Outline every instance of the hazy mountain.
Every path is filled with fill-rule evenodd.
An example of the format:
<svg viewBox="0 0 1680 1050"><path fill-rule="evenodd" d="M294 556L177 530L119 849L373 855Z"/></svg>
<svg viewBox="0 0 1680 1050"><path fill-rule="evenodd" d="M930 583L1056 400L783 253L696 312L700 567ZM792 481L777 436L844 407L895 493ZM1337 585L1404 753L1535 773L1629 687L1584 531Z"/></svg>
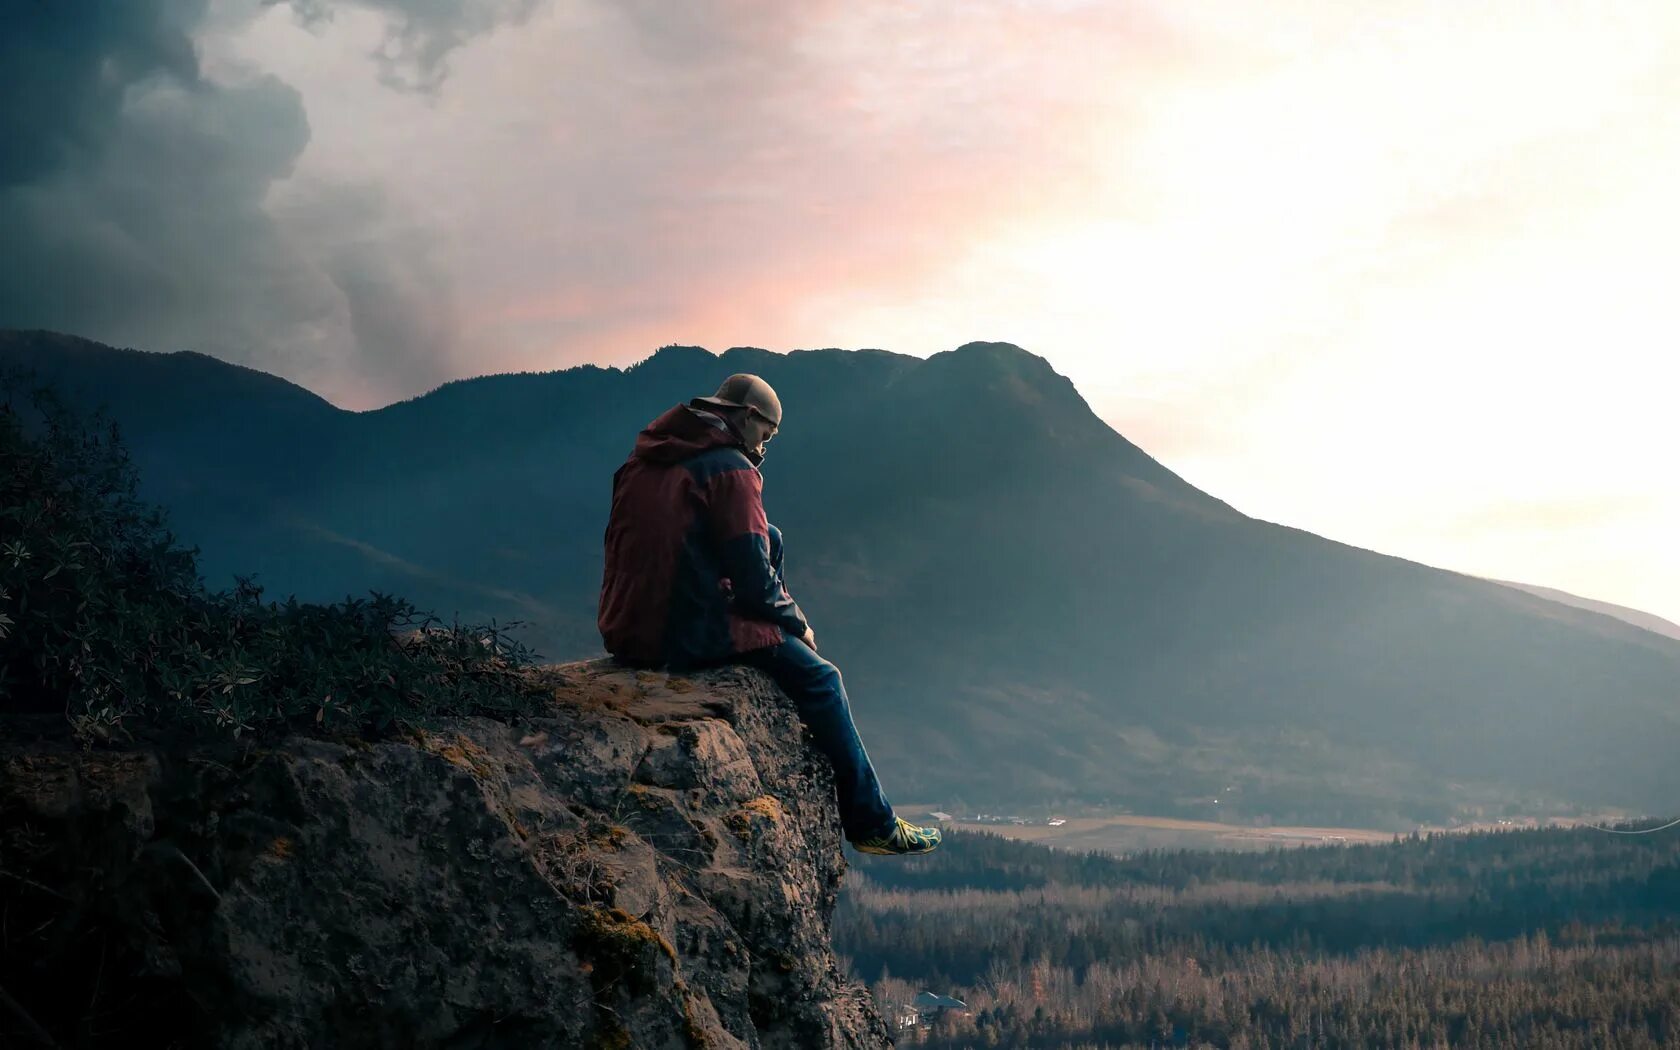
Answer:
<svg viewBox="0 0 1680 1050"><path fill-rule="evenodd" d="M1670 638L1680 640L1680 625L1654 614L1607 602L1587 598L1557 589L1511 581L1495 580L1500 584L1574 607L1600 613Z"/></svg>
<svg viewBox="0 0 1680 1050"><path fill-rule="evenodd" d="M291 384L195 355L124 352L44 333L0 334L0 362L29 361L89 399L110 399L156 497L171 507L182 536L200 545L211 585L254 570L274 594L327 599L374 588L405 594L447 616L529 620L528 638L551 660L599 653L593 620L611 475L646 422L738 370L762 373L780 392L788 415L764 465L768 514L787 534L789 585L812 618L822 650L844 669L864 738L897 799L998 804L1084 798L1180 812L1257 814L1329 821L1436 817L1459 803L1583 804L1669 810L1680 795L1680 642L1505 586L1381 555L1248 517L1186 483L1097 419L1071 385L1040 358L1007 344L973 344L924 360L882 352L665 349L635 367L479 377L370 413L344 413Z"/></svg>

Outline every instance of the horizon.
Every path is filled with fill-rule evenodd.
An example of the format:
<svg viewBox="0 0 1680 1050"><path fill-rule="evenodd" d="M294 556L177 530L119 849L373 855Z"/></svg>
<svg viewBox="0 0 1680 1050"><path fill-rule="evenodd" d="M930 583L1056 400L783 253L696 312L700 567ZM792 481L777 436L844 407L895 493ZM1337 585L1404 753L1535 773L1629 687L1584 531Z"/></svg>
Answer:
<svg viewBox="0 0 1680 1050"><path fill-rule="evenodd" d="M1680 622L1680 491L1666 484L1680 441L1667 419L1673 376L1661 349L1680 333L1666 290L1680 271L1680 142L1667 101L1680 90L1680 12L1662 5L1351 8L1060 4L1039 8L814 4L799 9L471 0L449 6L363 0L153 2L99 20L48 5L20 16L1 51L40 59L5 64L10 97L51 100L36 112L1 107L0 219L14 236L0 268L0 326L59 330L116 345L195 350L288 379L356 411L481 374L634 364L664 345L877 348L921 358L980 339L1021 345L1068 378L1101 420L1190 483L1253 517L1451 571L1556 589Z"/></svg>

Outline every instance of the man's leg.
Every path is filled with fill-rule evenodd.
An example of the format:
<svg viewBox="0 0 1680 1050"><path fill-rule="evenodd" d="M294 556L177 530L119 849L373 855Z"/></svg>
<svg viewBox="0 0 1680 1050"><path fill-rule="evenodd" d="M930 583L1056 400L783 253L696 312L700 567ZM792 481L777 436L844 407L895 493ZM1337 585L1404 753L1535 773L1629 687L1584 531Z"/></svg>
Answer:
<svg viewBox="0 0 1680 1050"><path fill-rule="evenodd" d="M835 772L839 807L846 836L860 851L878 854L924 854L940 845L939 830L920 828L897 819L883 792L856 730L838 668L784 629L782 644L740 655L739 659L767 671L795 702L804 723L811 728L816 746L829 758ZM769 524L768 541L771 564L778 583L782 583L783 543L780 529Z"/></svg>
<svg viewBox="0 0 1680 1050"><path fill-rule="evenodd" d="M783 644L740 654L739 660L766 671L795 703L802 719L811 730L815 745L833 764L842 823L848 839L872 838L885 834L895 826L894 811L884 795L855 726L839 669L784 629Z"/></svg>

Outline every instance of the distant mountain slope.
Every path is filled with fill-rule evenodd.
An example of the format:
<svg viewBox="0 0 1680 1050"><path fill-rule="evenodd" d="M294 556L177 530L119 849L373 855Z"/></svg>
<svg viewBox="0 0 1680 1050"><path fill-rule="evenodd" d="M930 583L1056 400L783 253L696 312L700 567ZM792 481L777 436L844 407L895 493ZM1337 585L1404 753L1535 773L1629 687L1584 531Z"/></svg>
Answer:
<svg viewBox="0 0 1680 1050"><path fill-rule="evenodd" d="M83 408L104 405L119 424L143 476L147 496L169 507L178 532L191 542L202 542L210 552L209 564L223 575L266 570L266 562L221 565L215 558L218 536L241 535L263 521L285 517L295 502L306 502L344 441L339 429L352 417L310 391L272 375L193 352L160 353L107 347L71 336L48 332L0 330L0 366L33 372Z"/></svg>
<svg viewBox="0 0 1680 1050"><path fill-rule="evenodd" d="M1587 598L1552 588L1496 579L1494 582L1570 606L1604 614L1666 637L1680 640L1680 625L1654 614L1610 603Z"/></svg>
<svg viewBox="0 0 1680 1050"><path fill-rule="evenodd" d="M0 361L27 356L96 390L121 389L117 406L149 478L216 586L254 570L275 594L324 599L375 588L404 594L446 616L517 618L548 659L598 654L594 617L611 476L648 420L738 371L759 372L779 389L788 415L764 465L767 511L787 536L789 585L812 617L821 648L843 668L866 739L891 793L902 799L993 804L1083 799L1188 815L1263 814L1293 822L1405 824L1468 804L1530 808L1569 803L1667 811L1680 791L1680 642L1489 581L1446 572L1249 518L1185 482L1104 424L1044 360L1007 344L975 343L925 360L884 352L665 349L632 367L481 377L370 413L344 413L295 387L193 355L141 354L19 332L0 339Z"/></svg>

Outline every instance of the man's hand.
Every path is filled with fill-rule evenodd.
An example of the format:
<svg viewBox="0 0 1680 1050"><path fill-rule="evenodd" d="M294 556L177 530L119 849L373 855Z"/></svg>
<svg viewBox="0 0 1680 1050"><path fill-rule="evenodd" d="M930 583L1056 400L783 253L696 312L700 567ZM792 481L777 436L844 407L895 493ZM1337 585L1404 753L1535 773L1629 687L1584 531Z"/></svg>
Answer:
<svg viewBox="0 0 1680 1050"><path fill-rule="evenodd" d="M817 649L814 638L814 631L808 626L801 640L815 652Z"/></svg>

